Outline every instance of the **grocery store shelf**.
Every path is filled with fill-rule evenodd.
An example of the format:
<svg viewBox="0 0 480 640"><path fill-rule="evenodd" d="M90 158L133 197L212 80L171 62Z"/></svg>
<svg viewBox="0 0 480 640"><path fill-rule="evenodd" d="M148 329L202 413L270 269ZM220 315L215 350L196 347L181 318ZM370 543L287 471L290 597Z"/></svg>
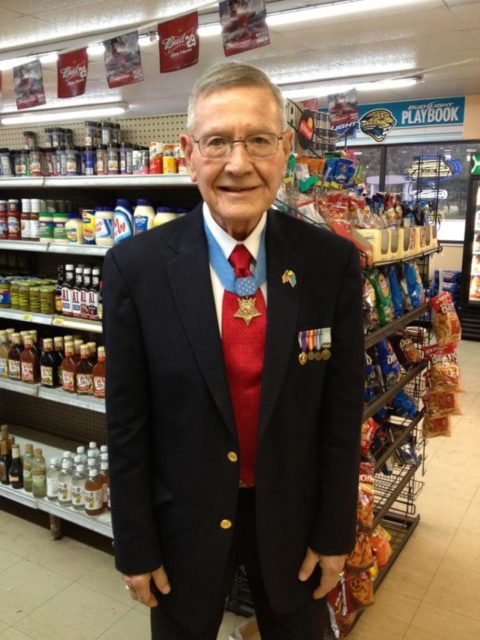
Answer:
<svg viewBox="0 0 480 640"><path fill-rule="evenodd" d="M395 320L365 336L365 349L368 349L380 341L399 330L404 328L411 322L425 313L429 311L429 303L425 303L417 308L410 311Z"/></svg>
<svg viewBox="0 0 480 640"><path fill-rule="evenodd" d="M4 318L12 321L31 322L44 325L51 325L66 328L93 332L98 333L102 333L102 326L101 322L97 321L78 318L74 318L57 315L52 315L28 312L15 309L0 309L0 318Z"/></svg>
<svg viewBox="0 0 480 640"><path fill-rule="evenodd" d="M150 175L119 175L97 176L56 176L36 177L0 178L0 188L5 187L44 187L67 188L72 187L83 188L96 187L94 188L113 187L160 186L167 187L194 187L189 175L169 174L152 174Z"/></svg>
<svg viewBox="0 0 480 640"><path fill-rule="evenodd" d="M383 261L375 262L368 266L368 269L373 268L391 265L401 262L408 262L414 260L420 259L431 255L435 253L439 253L441 250L440 244L438 247L406 257L393 259L387 261Z"/></svg>
<svg viewBox="0 0 480 640"><path fill-rule="evenodd" d="M75 255L98 256L104 256L109 248L92 245L84 245L68 244L48 242L19 241L13 240L0 240L0 249L14 251L22 251L46 253L54 253Z"/></svg>
<svg viewBox="0 0 480 640"><path fill-rule="evenodd" d="M37 395L39 398L84 409L101 413L105 413L105 401L100 399L89 396L81 396L74 393L69 393L60 388L46 388L48 387L38 386L38 391Z"/></svg>
<svg viewBox="0 0 480 640"><path fill-rule="evenodd" d="M417 416L407 423L407 425L391 445L381 449L381 454L375 460L375 474L379 471L385 463L406 440L408 437L414 430L424 416L424 408L418 412ZM400 423L392 423L387 421L385 424L388 426L401 428L404 426Z"/></svg>
<svg viewBox="0 0 480 640"><path fill-rule="evenodd" d="M74 393L69 393L60 388L52 388L44 387L39 384L29 384L4 378L0 378L0 389L35 397L50 401L100 413L105 413L105 401L91 396L81 396Z"/></svg>

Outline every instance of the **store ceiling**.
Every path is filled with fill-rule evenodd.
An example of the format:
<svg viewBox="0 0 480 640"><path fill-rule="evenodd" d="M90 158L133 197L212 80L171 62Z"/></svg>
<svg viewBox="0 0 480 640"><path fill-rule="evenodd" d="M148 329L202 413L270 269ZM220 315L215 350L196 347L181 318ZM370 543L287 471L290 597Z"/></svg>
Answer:
<svg viewBox="0 0 480 640"><path fill-rule="evenodd" d="M480 0L421 0L404 7L390 7L390 0L378 0L378 10L270 28L271 45L229 58L229 60L245 60L260 67L273 76L294 83L313 74L316 78L328 77L330 84L340 78L359 78L369 70L368 79L413 75L423 72L423 82L410 88L358 93L360 103L474 94L480 94ZM23 55L62 50L99 42L106 38L196 9L200 11L201 22L218 21L218 3L199 0L154 1L110 0L0 0L0 61ZM86 100L91 101L114 94L131 106L128 115L134 116L185 112L191 86L200 73L213 63L225 60L220 36L200 38L200 64L176 73L159 74L158 44L141 47L145 81L112 91L107 88L102 55L90 58ZM48 105L70 106L72 100L56 100L56 63L42 65ZM291 8L325 4L320 1L267 0L267 13ZM15 110L12 71L3 71L3 111Z"/></svg>

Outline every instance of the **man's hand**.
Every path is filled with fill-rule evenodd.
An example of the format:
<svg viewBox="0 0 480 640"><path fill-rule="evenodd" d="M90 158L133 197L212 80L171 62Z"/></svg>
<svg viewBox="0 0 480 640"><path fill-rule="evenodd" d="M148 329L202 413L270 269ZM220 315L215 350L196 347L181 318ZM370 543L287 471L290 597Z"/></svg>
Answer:
<svg viewBox="0 0 480 640"><path fill-rule="evenodd" d="M307 580L313 572L318 563L321 568L321 579L319 587L313 592L313 599L321 599L335 587L339 580L341 572L343 571L346 555L334 556L329 556L321 555L308 548L298 576L299 580L303 582Z"/></svg>
<svg viewBox="0 0 480 640"><path fill-rule="evenodd" d="M125 585L129 592L132 598L145 605L151 608L158 606L158 602L151 589L151 581L153 580L159 591L164 595L168 595L171 590L168 577L162 565L157 569L150 573L134 575L124 575Z"/></svg>

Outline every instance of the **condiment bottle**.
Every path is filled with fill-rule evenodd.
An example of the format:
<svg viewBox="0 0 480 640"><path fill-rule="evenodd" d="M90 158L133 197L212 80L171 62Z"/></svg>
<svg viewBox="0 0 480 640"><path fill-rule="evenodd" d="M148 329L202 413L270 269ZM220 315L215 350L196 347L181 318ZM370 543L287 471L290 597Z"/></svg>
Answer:
<svg viewBox="0 0 480 640"><path fill-rule="evenodd" d="M134 232L136 236L153 228L154 224L155 212L149 199L138 199L134 212Z"/></svg>
<svg viewBox="0 0 480 640"><path fill-rule="evenodd" d="M75 393L75 383L76 367L76 363L73 356L74 352L73 343L68 341L65 345L65 356L62 363L62 386L64 390L71 393Z"/></svg>
<svg viewBox="0 0 480 640"><path fill-rule="evenodd" d="M1 484L6 485L9 483L10 456L8 454L8 445L7 441L2 439L0 442L0 480Z"/></svg>
<svg viewBox="0 0 480 640"><path fill-rule="evenodd" d="M90 360L90 350L88 344L82 344L80 348L80 360L77 364L76 369L76 381L77 393L80 395L93 395L93 366Z"/></svg>
<svg viewBox="0 0 480 640"><path fill-rule="evenodd" d="M98 355L98 360L93 369L93 395L98 398L105 398L105 349L103 346L99 346L97 351Z"/></svg>
<svg viewBox="0 0 480 640"><path fill-rule="evenodd" d="M85 508L85 483L86 479L85 466L83 463L79 462L76 466L75 472L72 477L72 487L71 491L72 501L72 505L75 509L82 510ZM78 457L76 455L75 459Z"/></svg>
<svg viewBox="0 0 480 640"><path fill-rule="evenodd" d="M102 479L95 467L89 468L87 479L85 483L85 513L88 515L99 515L103 510L103 492Z"/></svg>
<svg viewBox="0 0 480 640"><path fill-rule="evenodd" d="M62 285L62 314L66 316L72 316L72 293L74 282L74 265L68 263L65 267L65 279Z"/></svg>
<svg viewBox="0 0 480 640"><path fill-rule="evenodd" d="M103 495L103 504L104 508L110 509L110 485L109 472L108 453L104 458L103 454L100 465L100 474L102 483Z"/></svg>
<svg viewBox="0 0 480 640"><path fill-rule="evenodd" d="M33 340L30 334L24 337L25 348L21 356L21 378L22 382L30 384L38 383L40 378L38 355L33 348Z"/></svg>
<svg viewBox="0 0 480 640"><path fill-rule="evenodd" d="M89 309L89 293L91 285L91 268L85 267L83 270L83 281L82 285L80 289L80 317L86 319L90 318Z"/></svg>
<svg viewBox="0 0 480 640"><path fill-rule="evenodd" d="M72 313L73 317L80 317L80 291L82 287L83 279L82 275L83 267L80 265L75 268L75 281L74 285L72 289Z"/></svg>
<svg viewBox="0 0 480 640"><path fill-rule="evenodd" d="M34 456L32 462L32 493L35 498L45 498L47 493L46 482L46 464L45 459L43 456L42 449L38 448L34 450Z"/></svg>
<svg viewBox="0 0 480 640"><path fill-rule="evenodd" d="M93 320L98 320L98 298L99 290L100 274L100 270L97 266L92 269L92 282L90 287L88 296L89 318Z"/></svg>
<svg viewBox="0 0 480 640"><path fill-rule="evenodd" d="M12 448L12 459L8 474L9 484L15 489L19 489L23 487L23 472L22 463L20 458L20 454L19 445L14 445Z"/></svg>
<svg viewBox="0 0 480 640"><path fill-rule="evenodd" d="M56 386L62 386L62 364L64 356L63 351L64 339L60 336L54 336L54 351L53 353L55 360L57 368L57 375Z"/></svg>
<svg viewBox="0 0 480 640"><path fill-rule="evenodd" d="M83 345L83 341L80 339L74 339L73 344L74 342L74 358L76 365L80 361L81 355L81 346Z"/></svg>
<svg viewBox="0 0 480 640"><path fill-rule="evenodd" d="M59 466L59 462L58 457L53 457L50 461L47 471L46 476L47 487L46 492L47 492L46 496L48 500L54 501L58 500L58 484Z"/></svg>
<svg viewBox="0 0 480 640"><path fill-rule="evenodd" d="M52 388L58 386L58 362L53 352L53 342L51 338L45 338L43 341L44 350L40 360L40 381L43 387L44 386Z"/></svg>
<svg viewBox="0 0 480 640"><path fill-rule="evenodd" d="M8 378L8 354L9 350L7 346L7 335L5 331L1 331L0 334L0 378Z"/></svg>
<svg viewBox="0 0 480 640"><path fill-rule="evenodd" d="M20 347L20 333L13 333L11 336L11 347L8 354L8 377L13 380L21 380L21 365L20 361L22 353Z"/></svg>
<svg viewBox="0 0 480 640"><path fill-rule="evenodd" d="M133 216L130 207L129 201L124 199L117 199L114 215L114 243L117 244L130 237L133 235Z"/></svg>
<svg viewBox="0 0 480 640"><path fill-rule="evenodd" d="M33 449L33 444L27 443L25 446L23 458L23 483L25 491L32 493L32 466L34 450Z"/></svg>

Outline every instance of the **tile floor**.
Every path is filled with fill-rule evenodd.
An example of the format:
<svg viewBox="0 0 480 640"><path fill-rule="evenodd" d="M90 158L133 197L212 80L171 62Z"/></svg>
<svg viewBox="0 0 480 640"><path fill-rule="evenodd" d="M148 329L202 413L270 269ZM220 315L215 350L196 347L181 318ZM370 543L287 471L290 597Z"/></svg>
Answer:
<svg viewBox="0 0 480 640"><path fill-rule="evenodd" d="M463 414L455 419L453 438L433 439L428 443L426 484L418 502L421 522L377 593L376 604L365 612L350 635L351 640L474 640L480 636L480 433L478 422L480 411L480 388L479 379L480 343L466 341L459 347L464 383L467 393L461 397ZM147 640L149 636L148 610L130 600L113 566L112 555L67 536L54 542L46 528L30 521L32 517L26 508L22 518L12 514L9 506L8 511L0 510L0 640ZM218 640L225 640L242 619L227 613Z"/></svg>

